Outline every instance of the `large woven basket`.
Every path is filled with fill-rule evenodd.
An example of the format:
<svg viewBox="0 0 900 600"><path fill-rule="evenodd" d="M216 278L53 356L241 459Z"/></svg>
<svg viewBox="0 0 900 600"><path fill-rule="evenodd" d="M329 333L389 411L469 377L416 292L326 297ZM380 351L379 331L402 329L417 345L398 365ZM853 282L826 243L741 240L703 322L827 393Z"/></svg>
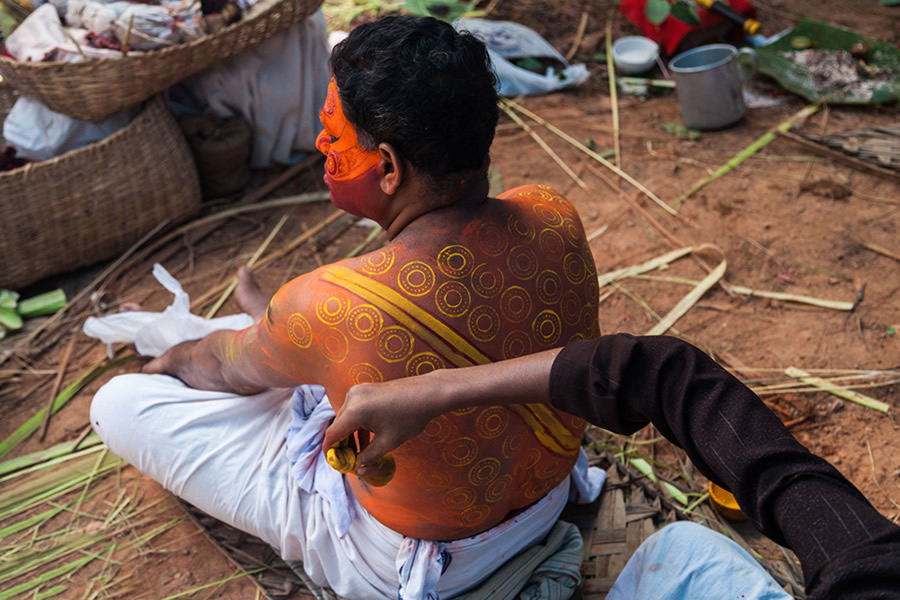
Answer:
<svg viewBox="0 0 900 600"><path fill-rule="evenodd" d="M259 0L249 16L219 32L191 42L118 58L71 62L19 62L0 56L0 75L20 93L34 98L51 109L74 118L98 122L115 113L149 98L181 80L262 42L278 32L306 18L321 4L322 0Z"/></svg>
<svg viewBox="0 0 900 600"><path fill-rule="evenodd" d="M0 288L19 288L46 277L113 257L127 249L160 223L183 220L201 208L201 194L193 158L180 130L162 97L156 97L124 128L103 140L44 162L32 163L11 171L0 172L0 214L3 218L3 231L0 235ZM0 83L0 123L11 106L11 93Z"/></svg>

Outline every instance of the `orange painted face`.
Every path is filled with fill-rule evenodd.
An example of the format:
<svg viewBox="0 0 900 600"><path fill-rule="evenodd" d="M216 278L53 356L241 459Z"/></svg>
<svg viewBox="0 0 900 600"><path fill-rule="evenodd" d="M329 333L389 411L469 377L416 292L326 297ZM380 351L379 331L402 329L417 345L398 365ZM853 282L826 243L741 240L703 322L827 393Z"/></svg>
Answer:
<svg viewBox="0 0 900 600"><path fill-rule="evenodd" d="M373 150L366 150L359 145L358 135L353 126L346 118L342 108L335 81L333 78L329 85L325 103L320 113L320 119L324 128L317 137L316 148L326 156L325 172L334 182L345 182L360 178L379 162L379 153Z"/></svg>

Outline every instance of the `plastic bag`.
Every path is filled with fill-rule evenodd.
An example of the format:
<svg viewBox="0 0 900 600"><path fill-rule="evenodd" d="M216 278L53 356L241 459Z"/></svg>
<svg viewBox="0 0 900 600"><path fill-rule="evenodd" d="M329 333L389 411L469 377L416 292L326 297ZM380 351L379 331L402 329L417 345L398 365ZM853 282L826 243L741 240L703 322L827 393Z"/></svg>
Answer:
<svg viewBox="0 0 900 600"><path fill-rule="evenodd" d="M493 68L499 80L499 93L503 96L510 96L547 93L583 83L589 76L585 65L570 65L563 56L536 32L528 27L513 22L501 21L491 21L475 18L457 19L452 25L459 31L468 31L484 42L488 49ZM543 75L515 65L510 59L528 59L547 59L551 62L560 65L561 70L549 65Z"/></svg>
<svg viewBox="0 0 900 600"><path fill-rule="evenodd" d="M99 124L75 119L51 110L37 101L24 96L16 102L3 124L2 136L8 144L16 148L18 154L31 160L41 161L50 159L70 151L103 139L124 127L131 121L132 110L128 110L117 113Z"/></svg>
<svg viewBox="0 0 900 600"><path fill-rule="evenodd" d="M173 303L161 313L141 311L124 312L101 317L89 317L83 327L84 334L110 345L120 343L134 343L138 353L144 356L158 357L173 346L184 341L200 339L215 331L223 329L238 330L246 328L254 323L254 319L248 314L239 314L211 319L206 319L190 313L190 300L180 283L159 264L154 264L152 274L174 297Z"/></svg>

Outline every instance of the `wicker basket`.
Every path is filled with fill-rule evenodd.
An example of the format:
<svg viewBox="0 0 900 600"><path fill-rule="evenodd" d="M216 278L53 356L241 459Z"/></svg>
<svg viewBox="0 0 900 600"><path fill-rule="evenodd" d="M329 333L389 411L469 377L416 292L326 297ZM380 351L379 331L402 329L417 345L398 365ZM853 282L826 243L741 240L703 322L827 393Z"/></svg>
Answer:
<svg viewBox="0 0 900 600"><path fill-rule="evenodd" d="M3 217L3 232L0 236L0 288L16 289L43 278L110 258L122 252L163 221L177 222L196 212L201 204L200 188L192 156L180 130L161 96L149 101L129 125L103 140L44 162L32 163L11 171L0 172L0 213ZM11 94L0 83L0 123L4 120L10 105Z"/></svg>
<svg viewBox="0 0 900 600"><path fill-rule="evenodd" d="M0 75L19 92L36 99L51 109L74 118L98 122L119 111L145 100L187 77L246 49L259 44L276 33L306 18L321 4L322 0L260 0L248 17L216 33L191 42L115 59L90 60L81 62L19 62L0 56Z"/></svg>

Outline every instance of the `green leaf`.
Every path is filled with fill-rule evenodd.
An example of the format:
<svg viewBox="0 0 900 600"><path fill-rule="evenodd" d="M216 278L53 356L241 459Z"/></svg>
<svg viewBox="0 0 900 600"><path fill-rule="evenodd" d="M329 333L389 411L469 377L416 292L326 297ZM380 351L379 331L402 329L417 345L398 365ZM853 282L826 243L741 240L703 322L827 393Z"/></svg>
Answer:
<svg viewBox="0 0 900 600"><path fill-rule="evenodd" d="M900 5L900 0L880 0L880 4L885 6Z"/></svg>
<svg viewBox="0 0 900 600"><path fill-rule="evenodd" d="M0 308L6 308L14 310L16 307L17 302L19 298L19 294L15 292L10 290L0 289Z"/></svg>
<svg viewBox="0 0 900 600"><path fill-rule="evenodd" d="M671 11L671 6L667 0L647 0L645 7L645 15L650 22L656 25L663 23L667 18Z"/></svg>
<svg viewBox="0 0 900 600"><path fill-rule="evenodd" d="M684 506L688 505L688 499L683 492L676 487L672 484L664 480L662 483L675 500Z"/></svg>
<svg viewBox="0 0 900 600"><path fill-rule="evenodd" d="M27 318L54 314L63 308L67 302L65 293L60 287L58 289L23 300L18 304L17 311L20 315Z"/></svg>
<svg viewBox="0 0 900 600"><path fill-rule="evenodd" d="M669 122L665 123L661 123L660 128L680 139L693 141L699 138L701 134L696 130L688 128L677 122Z"/></svg>
<svg viewBox="0 0 900 600"><path fill-rule="evenodd" d="M692 0L686 2L679 0L671 7L671 13L674 18L689 25L698 25L701 23L697 13L696 6Z"/></svg>
<svg viewBox="0 0 900 600"><path fill-rule="evenodd" d="M8 329L13 330L21 328L23 326L23 322L21 318L14 310L6 308L0 308L0 325Z"/></svg>
<svg viewBox="0 0 900 600"><path fill-rule="evenodd" d="M430 16L447 22L451 22L474 10L475 6L475 2L463 2L451 0L407 0L403 8L409 13L418 16Z"/></svg>
<svg viewBox="0 0 900 600"><path fill-rule="evenodd" d="M643 458L632 458L628 463L648 478L652 482L656 483L658 479L653 470L652 466Z"/></svg>

